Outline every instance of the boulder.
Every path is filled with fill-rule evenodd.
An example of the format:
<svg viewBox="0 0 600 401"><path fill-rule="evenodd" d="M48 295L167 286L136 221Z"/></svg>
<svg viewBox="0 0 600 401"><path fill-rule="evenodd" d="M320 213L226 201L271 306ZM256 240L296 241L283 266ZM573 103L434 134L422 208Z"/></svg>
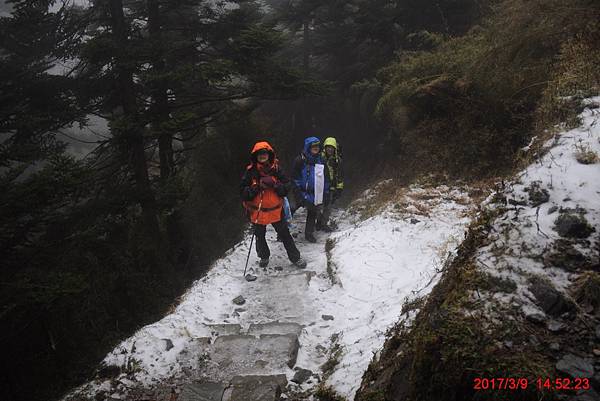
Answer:
<svg viewBox="0 0 600 401"><path fill-rule="evenodd" d="M314 373L310 370L301 368L298 368L295 373L292 379L292 382L299 384L303 383L309 379L312 375Z"/></svg>
<svg viewBox="0 0 600 401"><path fill-rule="evenodd" d="M536 304L547 314L554 316L559 316L564 313L574 310L575 306L573 302L565 297L562 293L554 288L551 283L539 277L535 277L530 280L529 289L534 296Z"/></svg>
<svg viewBox="0 0 600 401"><path fill-rule="evenodd" d="M542 313L536 312L532 312L534 313L526 313L525 315L525 319L530 322L532 323L541 325L541 324L545 323L546 319L546 316Z"/></svg>
<svg viewBox="0 0 600 401"><path fill-rule="evenodd" d="M593 366L589 360L582 358L572 354L567 354L556 363L555 367L557 371L566 375L572 378L592 378L594 375L594 370Z"/></svg>

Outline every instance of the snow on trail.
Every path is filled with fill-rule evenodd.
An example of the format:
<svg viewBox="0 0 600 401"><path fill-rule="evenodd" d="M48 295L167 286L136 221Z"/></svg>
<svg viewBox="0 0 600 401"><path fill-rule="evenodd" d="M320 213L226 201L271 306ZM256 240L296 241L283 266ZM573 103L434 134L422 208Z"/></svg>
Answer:
<svg viewBox="0 0 600 401"><path fill-rule="evenodd" d="M234 247L215 263L205 277L194 283L173 313L143 328L117 346L104 360L105 365L118 365L128 371L113 380L96 380L77 389L74 394L94 395L99 391L106 391L116 398L124 398L128 388L138 386L151 387L178 377L185 377L203 362L197 351L197 342L204 337L214 337L214 324L240 324L245 330L252 323L262 323L274 321L299 323L304 326L299 338L300 346L296 367L308 369L321 376L321 367L330 357L330 349L337 344L339 362L326 379L326 383L351 400L374 353L382 347L387 329L397 321L405 298L427 294L436 281L438 270L448 255L463 238L472 202L464 191L447 187L425 188L416 186L403 190L374 217L361 221L356 211L361 205L377 200L376 191L369 191L347 211L334 213L339 229L329 236L329 253L325 248L327 234L317 233L318 244L305 243L303 236L304 211L300 209L294 219L297 246L308 263L309 285L292 285L296 273L303 273L288 261L281 243L276 243L273 228L268 228L267 237L272 252L270 266L265 270L258 267L254 250L249 263L258 280L246 283L242 275L250 237ZM300 391L316 386L318 381L314 380L292 389ZM234 305L231 300L239 295L245 296L247 302L241 306ZM288 381L294 376L294 370L287 369ZM306 275L300 274L301 279L306 283Z"/></svg>

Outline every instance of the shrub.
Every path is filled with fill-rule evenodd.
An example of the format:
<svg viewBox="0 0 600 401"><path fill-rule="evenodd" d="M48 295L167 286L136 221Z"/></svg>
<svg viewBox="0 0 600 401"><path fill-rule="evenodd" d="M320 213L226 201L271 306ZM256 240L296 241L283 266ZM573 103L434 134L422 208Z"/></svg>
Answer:
<svg viewBox="0 0 600 401"><path fill-rule="evenodd" d="M564 96L577 94L586 95L598 90L599 68L596 21L600 18L600 5L578 0L567 8L559 0L504 0L494 7L487 20L461 37L448 38L436 37L437 42L427 50L400 52L397 60L381 70L378 77L383 84L383 94L378 103L376 112L389 128L390 145L408 170L444 172L456 176L478 177L511 171L517 150L525 145L533 131L547 127L556 118L563 118L567 113L561 110Z"/></svg>

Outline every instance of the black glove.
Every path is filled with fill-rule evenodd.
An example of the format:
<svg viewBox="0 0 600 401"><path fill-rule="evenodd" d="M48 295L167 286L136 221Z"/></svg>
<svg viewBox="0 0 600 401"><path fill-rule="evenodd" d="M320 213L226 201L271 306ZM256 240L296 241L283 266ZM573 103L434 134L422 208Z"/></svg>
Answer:
<svg viewBox="0 0 600 401"><path fill-rule="evenodd" d="M251 200L255 198L258 194L260 190L260 189L257 185L253 185L253 186L246 187L244 191L244 196L245 200Z"/></svg>

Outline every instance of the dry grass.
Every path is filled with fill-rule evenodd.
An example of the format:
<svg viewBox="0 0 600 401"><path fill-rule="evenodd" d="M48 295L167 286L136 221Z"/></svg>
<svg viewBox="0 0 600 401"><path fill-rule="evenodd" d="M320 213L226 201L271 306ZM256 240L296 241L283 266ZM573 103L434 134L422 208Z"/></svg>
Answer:
<svg viewBox="0 0 600 401"><path fill-rule="evenodd" d="M577 279L573 285L572 293L574 298L580 305L593 307L596 311L597 314L600 314L600 274L594 271L590 271L584 273Z"/></svg>
<svg viewBox="0 0 600 401"><path fill-rule="evenodd" d="M588 144L579 143L575 147L576 149L574 155L577 161L582 164L588 165L597 163L599 160L598 154L590 148Z"/></svg>
<svg viewBox="0 0 600 401"><path fill-rule="evenodd" d="M347 399L339 394L330 386L324 385L326 384L321 383L318 387L314 394L315 397L320 401L347 401Z"/></svg>
<svg viewBox="0 0 600 401"><path fill-rule="evenodd" d="M354 201L349 207L350 212L358 214L361 220L365 220L379 214L391 201L397 197L399 192L406 191L406 188L402 187L398 183L391 179L380 182L375 185L367 196L364 196Z"/></svg>

